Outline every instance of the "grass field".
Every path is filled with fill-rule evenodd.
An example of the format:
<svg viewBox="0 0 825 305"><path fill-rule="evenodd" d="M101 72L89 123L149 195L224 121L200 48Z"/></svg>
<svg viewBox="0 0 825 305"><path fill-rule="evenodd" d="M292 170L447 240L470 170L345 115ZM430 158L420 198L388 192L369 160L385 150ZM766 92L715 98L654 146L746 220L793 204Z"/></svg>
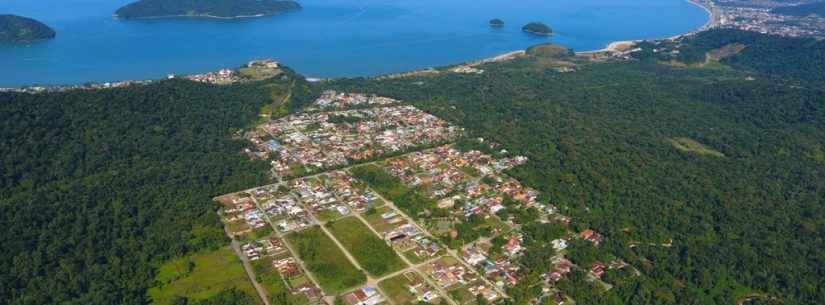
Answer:
<svg viewBox="0 0 825 305"><path fill-rule="evenodd" d="M418 191L405 185L398 179L391 175L382 168L374 164L370 164L352 168L349 170L352 176L365 182L375 191L386 199L391 201L408 215L413 218L418 218L423 211L436 208L436 202L419 193Z"/></svg>
<svg viewBox="0 0 825 305"><path fill-rule="evenodd" d="M394 303L398 305L411 304L417 301L416 297L410 292L407 286L412 282L407 278L407 274L401 274L380 282L378 285L388 296ZM408 273L408 275L421 281L423 280L416 273Z"/></svg>
<svg viewBox="0 0 825 305"><path fill-rule="evenodd" d="M336 210L322 210L314 214L319 221L324 222L336 219L342 217L342 215Z"/></svg>
<svg viewBox="0 0 825 305"><path fill-rule="evenodd" d="M670 139L671 144L680 151L687 152L695 153L701 155L708 155L716 157L725 157L724 154L693 139L681 137L677 138Z"/></svg>
<svg viewBox="0 0 825 305"><path fill-rule="evenodd" d="M230 288L236 288L248 294L258 301L256 291L247 277L240 261L232 250L228 246L215 251L199 253L170 261L161 266L156 276L157 286L150 288L147 293L153 304L165 305L169 303L173 297L178 296L185 297L191 300L200 300L208 298Z"/></svg>
<svg viewBox="0 0 825 305"><path fill-rule="evenodd" d="M251 263L255 271L256 279L266 290L269 297L279 301L284 300L292 305L299 305L308 304L309 301L304 294L291 294L290 289L285 283L277 269L272 264L272 259L267 257Z"/></svg>
<svg viewBox="0 0 825 305"><path fill-rule="evenodd" d="M364 283L366 279L365 275L351 264L340 250L331 239L324 234L319 227L315 227L287 235L288 242L293 245L296 249L300 258L303 260L307 267L315 276L326 293L340 293L347 289Z"/></svg>
<svg viewBox="0 0 825 305"><path fill-rule="evenodd" d="M388 223L388 221L382 218L383 214L393 210L390 208L385 206L383 207L378 207L370 211L363 213L363 216L370 226L378 232L381 233L390 229L394 227L394 225Z"/></svg>
<svg viewBox="0 0 825 305"><path fill-rule="evenodd" d="M365 225L358 218L352 217L347 217L327 224L328 227L338 240L358 261L371 275L379 276L403 269L406 265L390 247L385 242L379 238Z"/></svg>

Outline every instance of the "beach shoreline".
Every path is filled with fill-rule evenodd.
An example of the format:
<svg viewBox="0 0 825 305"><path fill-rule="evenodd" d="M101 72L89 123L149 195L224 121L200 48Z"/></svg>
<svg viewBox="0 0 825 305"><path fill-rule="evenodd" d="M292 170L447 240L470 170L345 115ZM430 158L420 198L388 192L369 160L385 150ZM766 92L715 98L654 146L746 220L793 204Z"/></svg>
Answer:
<svg viewBox="0 0 825 305"><path fill-rule="evenodd" d="M684 0L687 2L704 10L708 15L708 20L700 27L689 32L664 38L652 38L632 40L623 40L610 42L607 46L601 49L575 52L578 55L589 55L597 53L610 52L618 51L618 47L628 44L633 44L647 40L675 40L686 36L690 36L715 27L718 23L718 14L713 7L710 8L700 2L693 0Z"/></svg>
<svg viewBox="0 0 825 305"><path fill-rule="evenodd" d="M718 14L713 7L708 7L702 3L695 0L684 0L687 2L704 10L708 15L708 20L700 27L689 32L668 37L662 38L654 38L630 40L624 40L612 41L605 47L601 49L580 51L574 53L579 56L589 56L595 54L609 52L617 52L629 45L648 40L673 40L696 34L714 27L718 24ZM480 63L497 62L509 60L521 55L526 54L526 48L519 50L513 50L489 57L476 60L472 60L457 64L455 66L461 65L474 66ZM432 67L414 70L402 73L386 74L373 76L373 78L387 78L387 76L393 76L401 74L413 74L417 72L435 69Z"/></svg>

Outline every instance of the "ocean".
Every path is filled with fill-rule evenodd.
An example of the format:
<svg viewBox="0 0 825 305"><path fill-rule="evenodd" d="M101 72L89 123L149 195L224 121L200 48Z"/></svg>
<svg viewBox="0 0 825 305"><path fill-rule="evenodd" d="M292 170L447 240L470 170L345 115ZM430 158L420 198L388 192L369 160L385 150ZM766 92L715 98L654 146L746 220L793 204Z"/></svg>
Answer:
<svg viewBox="0 0 825 305"><path fill-rule="evenodd" d="M579 51L599 49L616 40L664 38L691 31L702 26L709 19L705 10L682 0L302 0L303 10L270 17L230 20L187 18L144 20L118 20L111 13L130 0L3 0L0 4L0 13L18 14L40 20L57 30L56 40L22 45L0 45L0 87L32 85L53 85L140 79L158 79L170 74L190 74L240 66L251 59L272 58L311 78L369 76L458 63L484 58L546 42L558 43ZM531 21L541 21L553 28L556 34L548 38L522 33L520 27ZM504 28L492 28L486 23L495 17L505 21Z"/></svg>

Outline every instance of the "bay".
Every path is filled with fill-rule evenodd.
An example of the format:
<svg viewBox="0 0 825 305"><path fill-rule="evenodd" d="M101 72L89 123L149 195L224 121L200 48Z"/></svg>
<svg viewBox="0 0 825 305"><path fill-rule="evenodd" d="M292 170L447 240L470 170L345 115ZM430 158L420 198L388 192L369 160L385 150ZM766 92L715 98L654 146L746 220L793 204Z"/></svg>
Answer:
<svg viewBox="0 0 825 305"><path fill-rule="evenodd" d="M11 13L35 18L53 27L58 33L56 39L32 44L0 46L0 86L73 84L135 79L157 79L169 74L191 74L238 66L252 59L273 58L310 77L368 76L457 63L488 57L546 42L558 43L579 51L604 48L611 41L668 37L691 31L703 25L709 17L704 10L683 0L414 0L302 0L303 10L270 17L229 20L186 18L147 20L121 20L112 17L112 13L130 0L2 0L0 13ZM522 33L520 27L531 21L541 21L552 27L557 33L549 38ZM490 28L486 22L493 18L500 18L507 24L502 28Z"/></svg>

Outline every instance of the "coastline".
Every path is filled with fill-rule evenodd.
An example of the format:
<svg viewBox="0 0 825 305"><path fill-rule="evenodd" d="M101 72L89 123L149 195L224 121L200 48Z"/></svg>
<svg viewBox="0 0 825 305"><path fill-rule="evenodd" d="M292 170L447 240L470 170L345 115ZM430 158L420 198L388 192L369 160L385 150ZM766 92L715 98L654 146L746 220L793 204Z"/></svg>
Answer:
<svg viewBox="0 0 825 305"><path fill-rule="evenodd" d="M574 52L578 56L588 56L600 53L609 52L616 52L627 45L631 45L646 40L673 40L692 35L707 30L716 26L718 22L718 15L714 8L705 6L702 2L698 2L698 0L684 0L687 2L704 10L708 15L708 20L700 27L689 32L669 37L629 40L612 41L605 47L601 49ZM443 66L445 67L452 66L467 66L472 67L484 63L506 61L527 53L525 48L520 50L514 50L481 59L467 61L459 64ZM391 79L401 77L408 75L415 75L423 73L432 73L436 68L430 67L399 73L385 74L372 76L372 78L385 79ZM552 36L552 34L541 36Z"/></svg>
<svg viewBox="0 0 825 305"><path fill-rule="evenodd" d="M718 25L719 19L718 10L710 3L706 3L710 0L684 0L687 2L704 10L708 15L708 19L702 26L685 33L665 38L652 38L633 40L621 40L609 42L604 48L594 50L576 51L575 55L591 55L599 53L621 51L625 45L634 43L645 40L657 40L676 39L698 33L714 27ZM126 18L113 14L113 18L125 20L140 20L163 19L177 18L194 19L211 19L228 20L257 18L273 16L302 10L300 9L286 10L270 14L242 15L229 17L217 16L207 14L195 15L174 15L130 18ZM476 65L480 63L503 61L508 60L526 53L526 49L518 49L510 51L476 59L467 59L461 63L441 65L436 67L444 67L464 65ZM365 77L377 78L384 77L391 75L413 73L435 69L434 68L421 68L405 72L384 74L377 74ZM40 87L36 84L27 84L29 85L10 86L8 87L0 86L0 89L7 89L33 87ZM40 85L46 87L68 87L71 85ZM529 33L544 36L552 36L552 34L547 35L543 35L539 33ZM314 80L322 80L327 78L318 78ZM312 79L313 77L309 75L304 76Z"/></svg>
<svg viewBox="0 0 825 305"><path fill-rule="evenodd" d="M206 14L190 15L168 15L160 16L140 17L130 18L122 17L116 14L112 16L117 19L128 20L143 20L166 19L178 18L207 19L232 20L256 18L276 16L281 14L300 10L296 9L294 10L282 11L270 14L242 15L234 16L230 17L218 16Z"/></svg>
<svg viewBox="0 0 825 305"><path fill-rule="evenodd" d="M687 36L694 35L698 33L714 27L718 24L718 14L714 7L708 7L703 3L696 0L684 0L687 2L704 10L708 15L708 20L700 27L689 32L664 38L654 38L630 40L611 41L605 48L594 50L589 50L576 52L577 55L591 55L596 53L611 52L619 51L619 47L629 44L633 44L647 40L675 40Z"/></svg>

